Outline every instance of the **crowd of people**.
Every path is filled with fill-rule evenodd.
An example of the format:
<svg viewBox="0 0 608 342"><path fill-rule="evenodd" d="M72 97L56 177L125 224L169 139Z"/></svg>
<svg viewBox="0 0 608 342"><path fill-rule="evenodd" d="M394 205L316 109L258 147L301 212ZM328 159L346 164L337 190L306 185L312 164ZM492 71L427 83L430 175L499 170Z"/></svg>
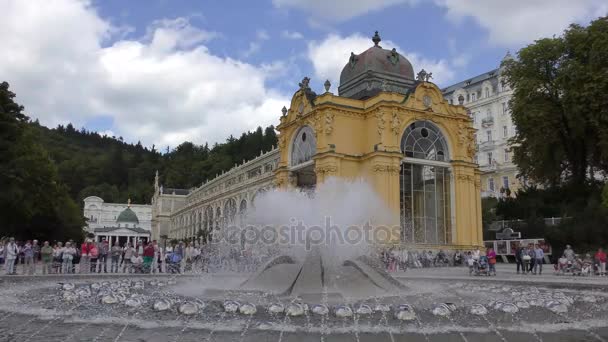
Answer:
<svg viewBox="0 0 608 342"><path fill-rule="evenodd" d="M275 249L263 246L238 246L196 245L190 242L180 241L161 246L156 240L148 242L140 241L133 245L127 243L122 246L116 244L111 246L106 239L96 242L88 238L79 246L73 241L57 242L52 245L46 240L41 244L36 240L19 242L12 238L0 240L0 262L7 275L15 275L92 273L168 273L218 272L222 271L243 272L252 272L262 263L279 252Z"/></svg>
<svg viewBox="0 0 608 342"><path fill-rule="evenodd" d="M0 239L0 263L8 275L20 274L29 275L38 274L105 273L173 273L219 272L223 271L238 272L252 272L260 265L279 253L279 249L271 246L263 245L219 245L215 244L201 245L181 241L161 245L155 240L148 242L139 241L134 245L127 243L122 246L117 244L111 245L105 238L98 242L87 239L79 246L73 241L57 242L52 245L47 240L41 244L36 240L19 242L12 238ZM491 247L484 251L479 249L468 251L429 251L407 250L404 246L379 249L378 257L388 272L404 271L410 268L421 268L455 266L466 266L470 275L496 275L497 254ZM589 252L583 256L575 253L569 244L554 265L555 274L590 275L606 276L607 255L601 248L592 256ZM544 250L537 244L515 245L514 252L517 274L542 275L545 259Z"/></svg>
<svg viewBox="0 0 608 342"><path fill-rule="evenodd" d="M446 252L440 249L438 252L409 250L403 247L382 248L379 252L379 258L388 272L404 271L410 268L421 268L455 266L467 266L470 275L496 275L497 252L491 247L485 251L479 250ZM554 265L554 272L558 274L589 275L606 276L607 255L601 248L592 256L590 252L582 256L575 253L568 244L562 255ZM545 252L540 244L515 245L514 252L516 273L524 275L541 275L543 271L543 264L546 264Z"/></svg>

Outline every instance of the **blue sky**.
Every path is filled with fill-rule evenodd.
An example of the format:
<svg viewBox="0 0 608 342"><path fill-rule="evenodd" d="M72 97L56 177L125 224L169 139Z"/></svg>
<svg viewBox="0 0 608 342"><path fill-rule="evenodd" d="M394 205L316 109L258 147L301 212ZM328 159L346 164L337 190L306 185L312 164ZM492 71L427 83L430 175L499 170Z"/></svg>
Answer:
<svg viewBox="0 0 608 342"><path fill-rule="evenodd" d="M238 135L259 125L277 124L282 106L287 105L303 76L311 76L313 88L320 92L327 77L336 91L339 72L352 51L359 53L372 45L371 38L375 30L379 30L385 49L394 47L411 61L416 72L422 68L432 71L437 84L443 87L497 67L507 50L515 51L536 39L559 34L572 22L585 23L608 12L608 4L603 0L509 0L262 0L258 1L146 0L1 0L4 10L0 17L0 39L7 48L0 56L0 76L9 82L30 116L49 126L73 122L75 126L123 137L128 141L174 147L185 140L197 143L222 141L230 134Z"/></svg>

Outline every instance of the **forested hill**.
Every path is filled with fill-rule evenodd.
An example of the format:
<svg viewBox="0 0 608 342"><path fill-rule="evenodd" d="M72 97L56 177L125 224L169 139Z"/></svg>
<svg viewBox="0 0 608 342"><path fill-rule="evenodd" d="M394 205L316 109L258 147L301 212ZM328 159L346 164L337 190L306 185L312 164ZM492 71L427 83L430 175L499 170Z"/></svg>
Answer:
<svg viewBox="0 0 608 342"><path fill-rule="evenodd" d="M188 188L194 187L222 172L230 169L235 163L252 159L259 155L260 150L268 151L278 143L273 125L263 129L259 127L255 131L242 134L240 138L229 137L225 143L215 144L211 149L207 144L201 145L185 142L170 151L161 154L155 147L144 147L141 143L131 144L124 142L122 137L117 138L104 136L83 129L77 130L70 124L52 129L42 126L35 122L28 122L38 143L46 149L56 167L60 181L68 187L69 194L77 204L82 205L82 199L91 195L101 196L106 202L126 202L129 196L134 203L149 203L152 195L155 171L158 170L163 184L167 187Z"/></svg>

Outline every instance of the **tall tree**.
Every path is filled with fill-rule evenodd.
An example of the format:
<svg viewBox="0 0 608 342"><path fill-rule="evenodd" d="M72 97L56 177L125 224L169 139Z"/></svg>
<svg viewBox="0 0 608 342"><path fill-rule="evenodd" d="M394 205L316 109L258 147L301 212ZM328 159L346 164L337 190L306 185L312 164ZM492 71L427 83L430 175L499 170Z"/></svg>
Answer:
<svg viewBox="0 0 608 342"><path fill-rule="evenodd" d="M517 127L517 133L512 141L514 160L522 174L539 183L547 185L569 184L579 186L594 183L598 172L606 173L608 169L608 87L608 18L601 18L594 21L588 26L571 25L563 36L539 40L519 51L517 60L505 60L503 74L508 85L515 90L510 105L514 123Z"/></svg>
<svg viewBox="0 0 608 342"><path fill-rule="evenodd" d="M9 90L9 83L3 82L0 87L0 174L0 236L12 235L18 238L61 239L71 238L78 239L82 237L82 228L84 224L84 220L80 211L69 195L65 186L60 184L55 166L49 158L48 153L41 145L37 144L31 127L27 125L28 119L23 112L23 107L14 102L15 94Z"/></svg>

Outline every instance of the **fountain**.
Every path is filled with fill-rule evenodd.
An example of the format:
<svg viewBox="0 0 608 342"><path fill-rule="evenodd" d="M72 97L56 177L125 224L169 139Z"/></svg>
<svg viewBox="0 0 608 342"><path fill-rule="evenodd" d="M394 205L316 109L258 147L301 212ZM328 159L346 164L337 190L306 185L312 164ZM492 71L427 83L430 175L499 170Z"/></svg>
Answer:
<svg viewBox="0 0 608 342"><path fill-rule="evenodd" d="M371 189L363 182L329 181L318 188L315 197L296 191L270 192L258 199L256 205L237 232L237 236L249 226L295 227L302 221L301 238L272 241L270 247L278 252L251 273L228 272L179 275L97 275L75 276L59 283L56 277L22 278L4 278L0 301L4 303L0 311L0 331L11 338L26 340L46 335L66 339L78 336L83 339L124 341L144 339L178 340L182 341L235 339L242 340L299 340L305 337L316 340L340 336L346 339L384 341L413 339L440 340L452 338L462 341L486 338L505 341L551 340L558 334L580 340L590 337L601 342L606 338L608 294L605 288L592 285L574 287L572 283L538 283L533 286L517 279L495 280L491 278L445 279L399 278L387 273L376 262L374 254L375 241L362 239L356 241L324 240L313 234L330 217L336 233L344 233L347 227L390 219ZM218 239L216 249L225 251L244 242ZM252 239L243 243L259 246L259 242Z"/></svg>

